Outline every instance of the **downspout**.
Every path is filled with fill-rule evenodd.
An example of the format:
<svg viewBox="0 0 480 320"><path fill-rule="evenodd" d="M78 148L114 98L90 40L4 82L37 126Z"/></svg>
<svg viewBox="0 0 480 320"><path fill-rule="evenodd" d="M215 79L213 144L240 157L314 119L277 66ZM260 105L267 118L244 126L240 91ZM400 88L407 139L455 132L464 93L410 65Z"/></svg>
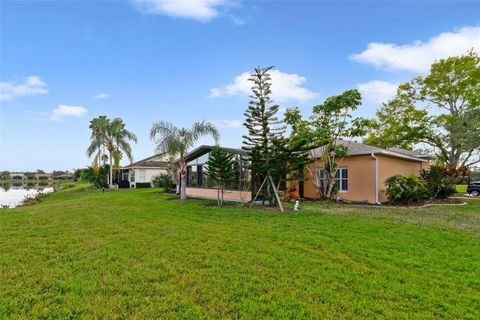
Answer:
<svg viewBox="0 0 480 320"><path fill-rule="evenodd" d="M376 204L380 204L378 195L379 193L378 181L379 177L378 172L378 159L375 155L372 151L371 156L375 161L375 202Z"/></svg>

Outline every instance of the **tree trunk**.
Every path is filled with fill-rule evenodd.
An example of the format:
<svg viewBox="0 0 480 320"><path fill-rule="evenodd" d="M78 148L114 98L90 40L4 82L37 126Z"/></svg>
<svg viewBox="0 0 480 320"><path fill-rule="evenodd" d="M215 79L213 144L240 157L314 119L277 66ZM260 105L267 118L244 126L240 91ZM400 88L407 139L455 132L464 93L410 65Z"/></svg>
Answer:
<svg viewBox="0 0 480 320"><path fill-rule="evenodd" d="M224 199L224 192L225 188L222 184L221 193L221 198L220 207L224 206L223 205Z"/></svg>
<svg viewBox="0 0 480 320"><path fill-rule="evenodd" d="M184 162L182 162L180 172L181 178L181 182L180 195L181 195L180 199L183 200L187 200L186 188L187 186L187 180L186 167Z"/></svg>
<svg viewBox="0 0 480 320"><path fill-rule="evenodd" d="M110 168L109 169L110 173L109 171L109 187L112 188L113 184L113 165L112 160L113 162L112 155L112 151L109 151Z"/></svg>

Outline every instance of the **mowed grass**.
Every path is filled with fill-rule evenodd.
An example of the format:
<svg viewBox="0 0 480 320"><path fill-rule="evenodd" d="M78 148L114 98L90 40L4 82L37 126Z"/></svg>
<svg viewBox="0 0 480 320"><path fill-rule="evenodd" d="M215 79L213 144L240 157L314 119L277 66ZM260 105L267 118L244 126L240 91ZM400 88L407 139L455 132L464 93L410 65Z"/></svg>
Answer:
<svg viewBox="0 0 480 320"><path fill-rule="evenodd" d="M59 319L230 319L369 319L480 319L480 200L468 200L468 205L455 207L439 206L422 209L390 209L356 206L323 205L314 203L305 204L300 212L281 213L264 210L205 208L214 202L202 200L179 201L154 189L122 190L107 192L85 190L81 185L76 188L60 191L34 206L0 211L0 319L54 318Z"/></svg>

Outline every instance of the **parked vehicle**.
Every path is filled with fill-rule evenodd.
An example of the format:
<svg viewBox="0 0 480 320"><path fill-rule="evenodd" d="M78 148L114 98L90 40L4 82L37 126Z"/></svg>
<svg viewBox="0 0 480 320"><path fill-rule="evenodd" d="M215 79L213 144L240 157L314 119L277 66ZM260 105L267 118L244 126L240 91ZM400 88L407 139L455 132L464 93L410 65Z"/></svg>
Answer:
<svg viewBox="0 0 480 320"><path fill-rule="evenodd" d="M470 182L470 183L467 188L467 192L473 196L480 196L480 181L475 181L477 182Z"/></svg>

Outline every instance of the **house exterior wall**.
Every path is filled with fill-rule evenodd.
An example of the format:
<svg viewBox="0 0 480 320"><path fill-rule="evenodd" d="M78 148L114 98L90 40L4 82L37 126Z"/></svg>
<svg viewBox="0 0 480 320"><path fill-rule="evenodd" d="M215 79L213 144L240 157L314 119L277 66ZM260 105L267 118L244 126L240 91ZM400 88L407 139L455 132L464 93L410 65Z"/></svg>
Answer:
<svg viewBox="0 0 480 320"><path fill-rule="evenodd" d="M375 160L369 155L362 155L343 158L337 161L339 168L348 168L348 191L337 193L337 199L349 201L375 203L376 184ZM428 168L429 164L425 162L416 161L385 156L380 154L376 154L378 161L378 181L379 201L384 202L389 201L384 191L386 179L394 175L405 175L418 174L421 169ZM304 197L311 199L318 199L319 195L314 186L312 179L306 173L304 187ZM323 160L316 160L320 168L323 164ZM313 165L309 168L313 172Z"/></svg>
<svg viewBox="0 0 480 320"><path fill-rule="evenodd" d="M375 160L369 155L363 155L361 156L347 157L339 159L337 162L339 168L348 168L348 191L336 193L339 200L375 203ZM305 175L304 192L304 198L317 199L319 198L318 192L315 190L313 179L307 174ZM316 160L319 167L323 166L323 160ZM312 173L314 172L313 166L309 166Z"/></svg>
<svg viewBox="0 0 480 320"><path fill-rule="evenodd" d="M162 174L166 174L168 170L156 168L136 168L134 169L129 169L129 180L132 188L133 186L134 188L135 183L139 182L143 183L144 182L152 182L152 178L155 176ZM130 178L131 172L132 171L133 171L135 175L135 180L133 183ZM140 170L144 170L146 176L142 177L141 178L140 171Z"/></svg>
<svg viewBox="0 0 480 320"><path fill-rule="evenodd" d="M376 155L379 160L379 176L378 180L379 184L379 201L384 202L389 201L384 191L385 187L385 181L390 177L396 175L400 175L407 176L413 174L418 175L420 170L423 169L428 168L428 163L424 162L415 161L404 159L394 158L382 155Z"/></svg>
<svg viewBox="0 0 480 320"><path fill-rule="evenodd" d="M217 189L187 187L186 192L188 196L195 197L213 199L217 199ZM247 202L252 200L251 191L226 190L225 191L224 196L224 200L229 201L243 201Z"/></svg>

